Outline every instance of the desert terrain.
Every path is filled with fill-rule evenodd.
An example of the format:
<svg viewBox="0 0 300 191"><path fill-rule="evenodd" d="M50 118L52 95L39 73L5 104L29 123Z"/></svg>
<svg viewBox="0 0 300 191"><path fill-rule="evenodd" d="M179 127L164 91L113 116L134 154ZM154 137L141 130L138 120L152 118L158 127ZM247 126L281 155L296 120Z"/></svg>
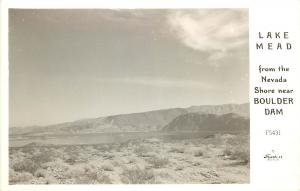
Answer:
<svg viewBox="0 0 300 191"><path fill-rule="evenodd" d="M189 110L166 110L140 114L111 116L104 118L74 122L47 127L40 127L18 128L24 131L13 129L11 132L9 157L10 165L9 180L10 184L174 184L194 183L199 184L218 184L249 183L250 163L249 138L249 115L238 110L247 111L248 105L229 106L225 105L214 110L204 112L194 107ZM242 113L241 116L235 113Z"/></svg>

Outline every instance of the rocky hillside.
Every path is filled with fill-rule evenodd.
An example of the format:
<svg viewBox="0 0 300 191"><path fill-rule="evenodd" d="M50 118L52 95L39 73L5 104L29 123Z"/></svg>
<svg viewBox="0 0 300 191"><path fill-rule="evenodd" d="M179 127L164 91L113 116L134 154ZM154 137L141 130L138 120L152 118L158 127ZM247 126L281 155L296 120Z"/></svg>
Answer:
<svg viewBox="0 0 300 191"><path fill-rule="evenodd" d="M185 109L181 108L175 108L173 109L169 109L152 111L140 113L127 114L111 116L105 118L105 122L117 126L122 127L120 126L129 127L146 128L159 129L166 125L167 124L176 117L186 113L189 112Z"/></svg>
<svg viewBox="0 0 300 191"><path fill-rule="evenodd" d="M162 129L164 131L170 132L171 131L208 131L206 130L213 131L224 132L236 131L249 132L250 122L249 118L246 118L233 113L230 113L222 115L209 114L195 113L189 113L178 116Z"/></svg>

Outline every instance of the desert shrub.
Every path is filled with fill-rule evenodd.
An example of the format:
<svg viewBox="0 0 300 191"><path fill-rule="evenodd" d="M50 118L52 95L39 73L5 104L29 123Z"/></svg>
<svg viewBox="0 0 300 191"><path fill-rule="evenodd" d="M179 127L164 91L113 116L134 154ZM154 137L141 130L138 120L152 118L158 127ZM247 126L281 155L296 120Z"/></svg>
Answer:
<svg viewBox="0 0 300 191"><path fill-rule="evenodd" d="M114 150L114 145L112 144L106 144L102 146L100 150L103 152L110 152L113 148Z"/></svg>
<svg viewBox="0 0 300 191"><path fill-rule="evenodd" d="M41 168L46 169L47 169L47 174L53 177L58 180L54 183L60 183L67 178L67 172L70 166L62 161L63 160L57 159L57 160L41 164Z"/></svg>
<svg viewBox="0 0 300 191"><path fill-rule="evenodd" d="M196 146L201 145L203 140L201 139L194 139L190 140L191 145L192 145Z"/></svg>
<svg viewBox="0 0 300 191"><path fill-rule="evenodd" d="M119 148L128 148L130 143L130 140L128 140L126 141L120 142L119 144Z"/></svg>
<svg viewBox="0 0 300 191"><path fill-rule="evenodd" d="M215 134L211 134L206 136L205 135L204 139L211 139L216 137L216 135Z"/></svg>
<svg viewBox="0 0 300 191"><path fill-rule="evenodd" d="M212 170L209 170L205 171L201 171L200 174L206 178L212 179L218 177L219 177L219 175L216 171Z"/></svg>
<svg viewBox="0 0 300 191"><path fill-rule="evenodd" d="M176 148L178 147L174 147L170 149L169 152L176 153L184 153L185 151L185 149L181 147Z"/></svg>
<svg viewBox="0 0 300 191"><path fill-rule="evenodd" d="M45 178L45 184L57 184L58 182L58 181L55 177L51 176L49 176Z"/></svg>
<svg viewBox="0 0 300 191"><path fill-rule="evenodd" d="M69 168L65 173L67 179L74 179L78 178L78 177L83 175L85 174L85 170L83 168L75 166L73 166Z"/></svg>
<svg viewBox="0 0 300 191"><path fill-rule="evenodd" d="M49 184L49 183L45 178L41 177L39 178L35 178L30 181L30 184Z"/></svg>
<svg viewBox="0 0 300 191"><path fill-rule="evenodd" d="M96 144L98 145L93 145L94 149L98 151L102 149L102 145Z"/></svg>
<svg viewBox="0 0 300 191"><path fill-rule="evenodd" d="M111 162L113 163L111 164L115 167L121 166L120 165L119 161L115 160Z"/></svg>
<svg viewBox="0 0 300 191"><path fill-rule="evenodd" d="M229 157L230 156L233 154L233 150L231 148L227 147L223 150L223 156Z"/></svg>
<svg viewBox="0 0 300 191"><path fill-rule="evenodd" d="M153 150L150 146L144 145L139 145L140 146L136 146L134 149L134 153L138 156L142 157L146 155L148 155L146 154L153 151Z"/></svg>
<svg viewBox="0 0 300 191"><path fill-rule="evenodd" d="M184 167L182 166L178 166L174 169L177 171L180 171L184 169Z"/></svg>
<svg viewBox="0 0 300 191"><path fill-rule="evenodd" d="M38 165L48 162L52 161L52 156L53 158L52 152L42 152L44 153L40 153L32 156L31 159L34 163Z"/></svg>
<svg viewBox="0 0 300 191"><path fill-rule="evenodd" d="M249 142L249 138L248 136L238 135L224 134L226 135L221 136L224 141L227 145L244 145L248 143Z"/></svg>
<svg viewBox="0 0 300 191"><path fill-rule="evenodd" d="M109 160L114 158L115 156L113 154L107 153L109 154L103 154L103 158L106 159L108 159Z"/></svg>
<svg viewBox="0 0 300 191"><path fill-rule="evenodd" d="M67 159L66 158L65 162L71 165L75 164L76 163L76 159L72 157L71 157Z"/></svg>
<svg viewBox="0 0 300 191"><path fill-rule="evenodd" d="M79 184L111 184L112 182L109 176L105 175L103 171L104 170L99 170L99 169L92 165L86 165L83 171L74 169L71 169L74 171L68 173L71 174L73 179L75 179L75 182Z"/></svg>
<svg viewBox="0 0 300 191"><path fill-rule="evenodd" d="M202 150L198 150L194 152L194 156L197 157L203 156L204 154Z"/></svg>
<svg viewBox="0 0 300 191"><path fill-rule="evenodd" d="M101 169L105 171L114 171L114 169L112 165L108 164L105 164L101 166Z"/></svg>
<svg viewBox="0 0 300 191"><path fill-rule="evenodd" d="M194 166L198 166L202 165L202 163L198 161L194 162L191 164Z"/></svg>
<svg viewBox="0 0 300 191"><path fill-rule="evenodd" d="M235 150L237 151L234 151L231 157L234 159L240 160L242 164L247 165L250 161L250 152L248 151L243 150L241 151Z"/></svg>
<svg viewBox="0 0 300 191"><path fill-rule="evenodd" d="M154 152L145 152L147 153L142 153L138 156L143 157L154 157L158 154Z"/></svg>
<svg viewBox="0 0 300 191"><path fill-rule="evenodd" d="M106 175L101 173L98 173L97 178L97 182L101 184L112 184L112 182L109 176Z"/></svg>
<svg viewBox="0 0 300 191"><path fill-rule="evenodd" d="M149 158L147 161L148 163L152 165L153 168L160 168L165 167L168 163L169 165L169 160L166 158L152 157L154 158Z"/></svg>
<svg viewBox="0 0 300 191"><path fill-rule="evenodd" d="M85 172L85 176L90 180L95 180L96 181L98 177L98 172L95 170L86 170Z"/></svg>
<svg viewBox="0 0 300 191"><path fill-rule="evenodd" d="M241 137L237 136L235 137L231 137L225 142L227 143L225 148L223 152L223 154L227 159L234 160L238 160L242 163L241 164L247 165L250 161L250 160L249 139L247 137L239 136Z"/></svg>
<svg viewBox="0 0 300 191"><path fill-rule="evenodd" d="M122 150L123 149L119 146L118 146L116 147L115 148L115 152L121 152Z"/></svg>
<svg viewBox="0 0 300 191"><path fill-rule="evenodd" d="M29 159L25 159L21 161L14 164L13 164L12 168L14 168L12 169L18 172L28 172L32 174L36 173L35 172L39 167L39 166Z"/></svg>
<svg viewBox="0 0 300 191"><path fill-rule="evenodd" d="M72 150L74 151L68 153L67 152L65 153L64 154L62 158L63 161L67 163L72 165L79 161L80 156L79 155L80 153L76 151Z"/></svg>
<svg viewBox="0 0 300 191"><path fill-rule="evenodd" d="M45 169L63 169L61 170L65 171L69 169L69 165L65 163L61 159L57 159L57 160L45 163L44 163L40 166Z"/></svg>
<svg viewBox="0 0 300 191"><path fill-rule="evenodd" d="M35 148L30 146L26 146L22 147L22 150L20 150L24 153L29 153L30 154L34 152L35 150Z"/></svg>
<svg viewBox="0 0 300 191"><path fill-rule="evenodd" d="M140 168L136 166L135 168L129 169L124 169L122 174L121 175L121 179L123 183L128 184L151 184L155 183L155 177L153 171L144 169L140 169Z"/></svg>
<svg viewBox="0 0 300 191"><path fill-rule="evenodd" d="M9 182L10 184L23 183L29 183L30 180L33 179L33 175L31 173L25 172L17 172L12 169L10 169L9 174Z"/></svg>
<svg viewBox="0 0 300 191"><path fill-rule="evenodd" d="M39 178L42 177L44 178L47 177L47 171L43 169L37 169L35 173L34 172L34 176Z"/></svg>
<svg viewBox="0 0 300 191"><path fill-rule="evenodd" d="M131 164L136 162L136 159L134 158L130 158L132 157L128 158L128 164Z"/></svg>

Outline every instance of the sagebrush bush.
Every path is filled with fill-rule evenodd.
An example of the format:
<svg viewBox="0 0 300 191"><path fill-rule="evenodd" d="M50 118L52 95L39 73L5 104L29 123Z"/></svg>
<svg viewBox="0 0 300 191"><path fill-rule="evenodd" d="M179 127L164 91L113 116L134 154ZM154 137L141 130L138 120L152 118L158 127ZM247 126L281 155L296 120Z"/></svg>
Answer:
<svg viewBox="0 0 300 191"><path fill-rule="evenodd" d="M166 158L155 157L147 159L147 162L152 165L153 168L160 168L164 167L171 162Z"/></svg>
<svg viewBox="0 0 300 191"><path fill-rule="evenodd" d="M134 149L134 153L138 156L143 156L147 153L153 151L153 149L149 146L143 145L139 145L140 146L136 146Z"/></svg>
<svg viewBox="0 0 300 191"><path fill-rule="evenodd" d="M75 164L76 162L76 158L71 157L67 159L66 158L65 162L71 165Z"/></svg>
<svg viewBox="0 0 300 191"><path fill-rule="evenodd" d="M25 147L22 147L21 151L24 153L32 154L35 150L35 147L27 146L23 146Z"/></svg>
<svg viewBox="0 0 300 191"><path fill-rule="evenodd" d="M113 148L114 150L114 145L112 144L106 144L102 146L99 150L101 150L103 152L110 152Z"/></svg>
<svg viewBox="0 0 300 191"><path fill-rule="evenodd" d="M97 181L98 183L103 184L112 184L112 182L109 176L108 176L104 174L98 174Z"/></svg>
<svg viewBox="0 0 300 191"><path fill-rule="evenodd" d="M237 150L233 152L232 157L233 158L239 160L245 165L247 165L250 161L250 152L246 150L240 150L242 151Z"/></svg>
<svg viewBox="0 0 300 191"><path fill-rule="evenodd" d="M110 184L112 183L110 178L101 171L97 170L92 170L94 171L88 171L84 174L79 177L79 175L76 180L78 182L76 183L86 184L91 183L96 184L100 183L101 184Z"/></svg>
<svg viewBox="0 0 300 191"><path fill-rule="evenodd" d="M43 169L37 169L35 173L34 172L34 176L39 178L42 177L44 178L47 177L47 171Z"/></svg>
<svg viewBox="0 0 300 191"><path fill-rule="evenodd" d="M228 157L232 155L233 154L233 150L231 148L227 147L223 150L223 156Z"/></svg>
<svg viewBox="0 0 300 191"><path fill-rule="evenodd" d="M32 174L36 173L35 172L39 167L38 165L31 160L29 159L25 159L21 161L14 164L13 164L12 168L14 168L12 169L18 172L28 172Z"/></svg>
<svg viewBox="0 0 300 191"><path fill-rule="evenodd" d="M101 169L105 171L114 171L114 169L112 165L108 164L105 164L101 166Z"/></svg>
<svg viewBox="0 0 300 191"><path fill-rule="evenodd" d="M127 163L130 164L131 164L136 162L136 159L134 158L128 158L128 159Z"/></svg>
<svg viewBox="0 0 300 191"><path fill-rule="evenodd" d="M232 149L226 148L223 153L224 156L228 159L233 160L237 160L241 161L241 164L247 165L250 161L250 152L246 150L237 150L233 148Z"/></svg>
<svg viewBox="0 0 300 191"><path fill-rule="evenodd" d="M33 179L34 178L32 174L27 172L17 172L12 169L10 169L9 174L9 183L11 184L22 183L26 183Z"/></svg>
<svg viewBox="0 0 300 191"><path fill-rule="evenodd" d="M40 153L35 155L31 157L31 159L34 163L38 165L41 164L52 161L53 153L51 152L46 152L44 153Z"/></svg>
<svg viewBox="0 0 300 191"><path fill-rule="evenodd" d="M103 154L103 158L106 159L110 160L114 158L115 157L114 154L107 153L109 154Z"/></svg>
<svg viewBox="0 0 300 191"><path fill-rule="evenodd" d="M203 156L204 154L202 150L198 150L194 152L194 156L197 157Z"/></svg>
<svg viewBox="0 0 300 191"><path fill-rule="evenodd" d="M170 149L169 152L178 153L184 153L185 151L186 150L182 147L177 148L176 146L176 148L174 147Z"/></svg>
<svg viewBox="0 0 300 191"><path fill-rule="evenodd" d="M104 170L101 169L93 164L85 164L84 166L78 167L73 167L69 168L67 172L67 176L68 178L72 178L76 184L111 184L112 182L109 176L105 174Z"/></svg>
<svg viewBox="0 0 300 191"><path fill-rule="evenodd" d="M233 160L237 160L241 161L241 164L247 165L250 161L249 138L248 140L248 137L241 137L237 136L235 137L230 137L230 138L226 140L226 146L224 150L223 151L223 155L227 158Z"/></svg>
<svg viewBox="0 0 300 191"><path fill-rule="evenodd" d="M184 169L184 166L177 166L175 169L175 171L180 171Z"/></svg>
<svg viewBox="0 0 300 191"><path fill-rule="evenodd" d="M135 168L129 169L124 169L122 174L121 175L122 178L121 179L123 183L128 184L151 184L155 183L155 177L153 171L144 169L142 169L136 166Z"/></svg>

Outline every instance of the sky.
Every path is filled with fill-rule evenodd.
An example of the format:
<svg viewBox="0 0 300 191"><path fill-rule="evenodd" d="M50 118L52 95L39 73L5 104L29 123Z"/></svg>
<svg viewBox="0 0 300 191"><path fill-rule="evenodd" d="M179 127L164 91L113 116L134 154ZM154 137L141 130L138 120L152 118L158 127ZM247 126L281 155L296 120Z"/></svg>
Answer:
<svg viewBox="0 0 300 191"><path fill-rule="evenodd" d="M194 105L210 105L249 102L249 72L248 9L153 9L110 10L106 9L67 10L11 9L9 13L9 33L10 91L10 126L23 126L46 125L76 120L117 114L147 111L166 108L187 107Z"/></svg>

